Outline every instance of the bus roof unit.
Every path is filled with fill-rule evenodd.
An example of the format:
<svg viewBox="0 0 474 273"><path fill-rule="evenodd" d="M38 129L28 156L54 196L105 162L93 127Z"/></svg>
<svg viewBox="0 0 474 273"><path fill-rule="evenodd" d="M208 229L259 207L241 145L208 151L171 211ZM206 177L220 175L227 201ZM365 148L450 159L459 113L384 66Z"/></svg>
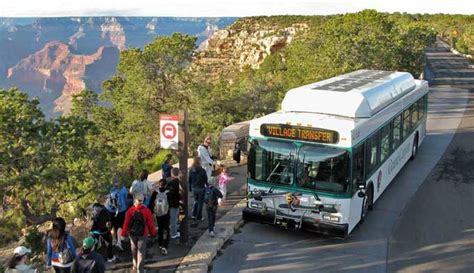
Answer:
<svg viewBox="0 0 474 273"><path fill-rule="evenodd" d="M288 91L282 103L282 110L286 112L306 112L342 116L353 118L369 118L385 107L398 99L405 94L415 89L416 83L411 74L406 72L385 71L375 70L359 70L353 72L293 89Z"/></svg>

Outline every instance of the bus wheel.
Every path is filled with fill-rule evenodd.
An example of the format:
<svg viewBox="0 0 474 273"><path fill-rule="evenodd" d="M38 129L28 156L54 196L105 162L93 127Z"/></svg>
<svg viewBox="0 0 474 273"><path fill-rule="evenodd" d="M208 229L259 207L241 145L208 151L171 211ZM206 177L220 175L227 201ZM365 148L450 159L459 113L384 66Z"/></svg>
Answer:
<svg viewBox="0 0 474 273"><path fill-rule="evenodd" d="M362 222L365 218L369 210L371 210L373 206L373 187L371 186L369 186L365 193L364 201L363 202L362 207L361 220Z"/></svg>
<svg viewBox="0 0 474 273"><path fill-rule="evenodd" d="M412 149L412 154L410 158L410 160L413 160L416 156L418 148L418 133L416 133L413 144Z"/></svg>

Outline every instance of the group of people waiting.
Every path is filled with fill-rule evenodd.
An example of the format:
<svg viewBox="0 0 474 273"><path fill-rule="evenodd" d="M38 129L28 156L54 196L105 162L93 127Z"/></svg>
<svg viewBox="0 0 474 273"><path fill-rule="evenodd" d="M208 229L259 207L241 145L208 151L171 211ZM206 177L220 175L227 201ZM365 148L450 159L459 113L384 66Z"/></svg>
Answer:
<svg viewBox="0 0 474 273"><path fill-rule="evenodd" d="M71 235L66 232L66 223L64 219L59 217L52 221L52 227L48 234L46 262L48 270L64 273L75 272L79 273L92 272L105 272L105 261L112 262L116 260L114 253L114 246L123 252L122 242L126 237L130 240L133 263L133 271L144 272L144 261L146 253L148 236L154 238L158 233L158 247L162 255L168 255L169 240L179 238L180 176L179 170L171 165L172 156L168 155L162 165L162 178L159 182L157 187L148 180L148 170L142 170L138 179L133 181L129 190L115 178L112 188L107 195L99 195L91 208L91 216L92 224L89 236L82 241L82 246L77 252ZM209 236L214 237L216 233L215 226L217 209L225 200L227 185L234 178L229 175L226 166L220 164L217 176L212 176L213 166L215 158L211 154L209 147L211 143L211 137L207 136L204 141L198 148L198 156L193 159L193 163L188 176L189 191L193 194L194 202L192 209L191 218L197 221L204 221L202 210L206 206ZM37 271L26 265L27 255L32 251L25 247L21 246L15 249L14 254L8 265L7 272L19 272L32 273ZM106 259L96 251L100 248L103 243L106 247Z"/></svg>

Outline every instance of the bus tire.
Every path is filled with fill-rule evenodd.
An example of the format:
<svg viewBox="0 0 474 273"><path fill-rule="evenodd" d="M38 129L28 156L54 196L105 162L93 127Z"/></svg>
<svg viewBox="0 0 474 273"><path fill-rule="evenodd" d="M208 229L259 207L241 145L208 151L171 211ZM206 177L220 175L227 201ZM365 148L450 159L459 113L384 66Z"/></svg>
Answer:
<svg viewBox="0 0 474 273"><path fill-rule="evenodd" d="M364 201L363 201L362 205L361 218L361 222L364 221L365 217L366 217L368 212L373 208L373 189L372 185L369 185L365 193Z"/></svg>
<svg viewBox="0 0 474 273"><path fill-rule="evenodd" d="M412 156L411 154L410 160L416 159L415 158L417 153L418 147L418 131L415 135L415 136L412 147Z"/></svg>
<svg viewBox="0 0 474 273"><path fill-rule="evenodd" d="M368 208L370 212L371 209L372 211L374 206L373 201L373 186L371 183L369 186L370 193L369 191L370 194L369 197L370 198L368 204Z"/></svg>

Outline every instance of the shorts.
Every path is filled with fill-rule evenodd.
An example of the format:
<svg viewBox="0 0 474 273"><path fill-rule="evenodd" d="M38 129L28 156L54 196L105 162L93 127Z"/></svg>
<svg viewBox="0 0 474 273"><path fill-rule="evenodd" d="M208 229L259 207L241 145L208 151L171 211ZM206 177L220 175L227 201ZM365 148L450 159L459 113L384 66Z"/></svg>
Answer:
<svg viewBox="0 0 474 273"><path fill-rule="evenodd" d="M122 228L124 223L125 217L125 211L121 212L118 213L118 214L110 212L109 212L111 217L112 227L117 230L120 228Z"/></svg>

